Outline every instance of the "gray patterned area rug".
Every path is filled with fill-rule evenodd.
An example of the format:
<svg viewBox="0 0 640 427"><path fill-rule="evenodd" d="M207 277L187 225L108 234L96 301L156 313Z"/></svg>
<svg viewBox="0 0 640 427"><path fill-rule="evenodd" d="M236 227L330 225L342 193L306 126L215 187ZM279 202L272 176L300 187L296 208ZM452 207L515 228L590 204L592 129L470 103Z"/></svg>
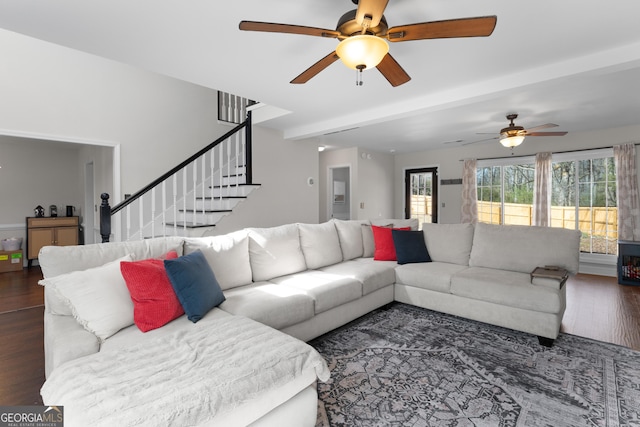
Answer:
<svg viewBox="0 0 640 427"><path fill-rule="evenodd" d="M439 313L399 303L394 303L310 342L326 359L331 370L331 378L328 383L318 383L319 405L317 426L567 426L640 426L640 353L626 348L561 333L551 349L539 345L535 336Z"/></svg>

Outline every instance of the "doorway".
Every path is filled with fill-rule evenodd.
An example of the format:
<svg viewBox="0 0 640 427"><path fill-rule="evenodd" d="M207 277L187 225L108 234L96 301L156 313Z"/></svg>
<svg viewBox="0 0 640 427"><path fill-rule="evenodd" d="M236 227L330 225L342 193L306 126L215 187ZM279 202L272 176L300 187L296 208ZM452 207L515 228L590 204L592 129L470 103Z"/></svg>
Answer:
<svg viewBox="0 0 640 427"><path fill-rule="evenodd" d="M85 163L84 208L82 214L82 220L84 231L84 244L91 244L95 243L95 201L94 178L94 166L93 162Z"/></svg>
<svg viewBox="0 0 640 427"><path fill-rule="evenodd" d="M329 199L328 203L329 209L329 218L334 218L342 220L347 220L351 219L351 194L350 171L350 166L343 166L339 167L333 167L329 168L329 185L328 190Z"/></svg>
<svg viewBox="0 0 640 427"><path fill-rule="evenodd" d="M438 223L438 174L437 167L430 168L408 169L405 172L405 218L417 218L420 230L423 223Z"/></svg>

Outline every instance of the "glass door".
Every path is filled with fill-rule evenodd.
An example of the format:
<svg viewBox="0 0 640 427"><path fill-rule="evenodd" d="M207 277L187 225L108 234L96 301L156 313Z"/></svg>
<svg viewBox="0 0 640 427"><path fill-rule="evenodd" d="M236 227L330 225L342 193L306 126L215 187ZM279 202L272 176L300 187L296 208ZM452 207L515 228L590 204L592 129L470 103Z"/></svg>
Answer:
<svg viewBox="0 0 640 427"><path fill-rule="evenodd" d="M438 179L437 168L423 168L419 169L409 169L405 171L405 216L407 219L412 218L417 218L420 230L423 223L437 223L438 201L437 194L438 184L437 186Z"/></svg>

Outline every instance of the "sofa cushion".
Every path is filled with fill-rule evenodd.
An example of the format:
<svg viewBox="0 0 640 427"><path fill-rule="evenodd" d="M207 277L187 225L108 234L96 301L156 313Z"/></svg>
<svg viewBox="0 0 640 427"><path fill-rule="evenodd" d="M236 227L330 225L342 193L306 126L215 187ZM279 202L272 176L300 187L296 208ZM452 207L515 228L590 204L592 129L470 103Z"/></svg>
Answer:
<svg viewBox="0 0 640 427"><path fill-rule="evenodd" d="M298 224L300 243L306 264L308 269L314 269L338 263L342 261L342 252L338 235L334 222L326 222L321 224Z"/></svg>
<svg viewBox="0 0 640 427"><path fill-rule="evenodd" d="M451 278L456 274L468 268L467 266L463 266L456 264L437 262L432 262L428 263L413 263L398 266L395 270L396 279L396 283L414 287L446 293L450 293Z"/></svg>
<svg viewBox="0 0 640 427"><path fill-rule="evenodd" d="M295 223L269 228L249 228L249 253L254 282L263 281L276 277L303 271L307 269L304 256L301 249L298 228Z"/></svg>
<svg viewBox="0 0 640 427"><path fill-rule="evenodd" d="M271 282L275 283L279 285L298 290L312 297L314 301L314 313L317 314L357 299L362 296L362 284L355 279L321 271L308 270L303 272L272 279Z"/></svg>
<svg viewBox="0 0 640 427"><path fill-rule="evenodd" d="M167 275L162 258L145 260L120 263L120 269L134 304L134 321L136 325L143 333L163 326L185 313ZM166 258L171 259L177 258L177 252L170 252Z"/></svg>
<svg viewBox="0 0 640 427"><path fill-rule="evenodd" d="M395 262L381 262L375 261L371 258L360 258L325 267L320 270L326 273L347 277L357 280L362 284L362 294L363 296L395 283Z"/></svg>
<svg viewBox="0 0 640 427"><path fill-rule="evenodd" d="M374 256L375 249L375 245L372 228L371 229L371 224L361 223L361 228L363 243L363 257L369 258Z"/></svg>
<svg viewBox="0 0 640 427"><path fill-rule="evenodd" d="M214 273L222 291L232 288L249 284L252 282L252 273L249 254L249 239L246 229L241 231L219 236L196 238L185 238L184 250L185 254L189 254L197 250L201 250Z"/></svg>
<svg viewBox="0 0 640 427"><path fill-rule="evenodd" d="M423 231L425 238L426 245L432 261L443 262L468 266L474 235L474 226L471 224L443 224L423 223Z"/></svg>
<svg viewBox="0 0 640 427"><path fill-rule="evenodd" d="M530 274L526 273L477 267L471 267L454 275L451 282L451 293L458 296L469 298L522 309L556 314L562 312L565 307L564 287L562 290L548 286L531 284Z"/></svg>
<svg viewBox="0 0 640 427"><path fill-rule="evenodd" d="M368 225L368 221L350 220L342 220L332 219L338 234L343 260L348 260L360 257L362 257L364 253L363 236L362 225Z"/></svg>
<svg viewBox="0 0 640 427"><path fill-rule="evenodd" d="M226 299L219 307L223 310L232 314L244 316L277 329L281 329L308 320L314 316L314 301L312 297L297 289L266 282L258 282L250 285L231 289L225 293Z"/></svg>
<svg viewBox="0 0 640 427"><path fill-rule="evenodd" d="M401 219L383 219L377 218L370 221L372 226L373 225L382 227L403 228L409 227L412 230L418 230L419 223L417 218Z"/></svg>
<svg viewBox="0 0 640 427"><path fill-rule="evenodd" d="M432 262L426 246L423 232L419 231L406 230L406 231L393 229L392 232L393 241L397 260L399 265L410 263Z"/></svg>
<svg viewBox="0 0 640 427"><path fill-rule="evenodd" d="M580 231L561 228L507 225L494 225L480 223L476 224L469 266L482 267L529 273L539 266L556 265L566 269L572 273L577 273L579 262Z"/></svg>
<svg viewBox="0 0 640 427"><path fill-rule="evenodd" d="M206 259L200 250L190 254L174 259L164 260L165 269L177 296L189 320L196 324L203 316L213 308L221 304L226 299Z"/></svg>
<svg viewBox="0 0 640 427"><path fill-rule="evenodd" d="M372 225L371 227L373 234L375 245L374 260L383 261L396 261L396 254L395 247L392 235L392 228L388 227L380 227ZM396 230L410 230L410 227L403 227Z"/></svg>
<svg viewBox="0 0 640 427"><path fill-rule="evenodd" d="M107 263L121 258L127 255L131 255L133 259L142 259L157 258L170 251L175 250L179 256L183 254L183 244L184 238L176 236L170 236L139 240L120 242L112 242L108 244L98 244L67 246L45 246L40 251L38 260L45 278L53 277L58 275L101 266Z"/></svg>
<svg viewBox="0 0 640 427"><path fill-rule="evenodd" d="M120 261L133 261L131 254L101 266L81 271L76 271L41 280L39 283L56 293L58 297L68 305L75 319L88 331L97 336L100 340L104 340L124 328L134 324L134 306L125 282L120 271Z"/></svg>

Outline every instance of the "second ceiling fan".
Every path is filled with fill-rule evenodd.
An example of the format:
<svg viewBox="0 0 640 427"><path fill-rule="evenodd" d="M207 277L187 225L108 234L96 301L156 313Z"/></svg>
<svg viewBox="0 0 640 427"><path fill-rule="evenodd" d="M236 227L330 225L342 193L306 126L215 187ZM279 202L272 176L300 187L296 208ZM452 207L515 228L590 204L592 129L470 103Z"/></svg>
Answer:
<svg viewBox="0 0 640 427"><path fill-rule="evenodd" d="M239 30L296 34L338 39L340 42L335 50L314 64L291 81L294 84L304 84L340 58L349 67L360 71L376 67L393 87L407 83L411 78L393 57L388 53L389 47L387 41L392 42L443 38L482 37L491 35L497 22L497 16L487 16L418 23L389 28L383 15L389 0L352 0L359 7L344 14L339 20L335 30L296 25L251 21L240 21Z"/></svg>

